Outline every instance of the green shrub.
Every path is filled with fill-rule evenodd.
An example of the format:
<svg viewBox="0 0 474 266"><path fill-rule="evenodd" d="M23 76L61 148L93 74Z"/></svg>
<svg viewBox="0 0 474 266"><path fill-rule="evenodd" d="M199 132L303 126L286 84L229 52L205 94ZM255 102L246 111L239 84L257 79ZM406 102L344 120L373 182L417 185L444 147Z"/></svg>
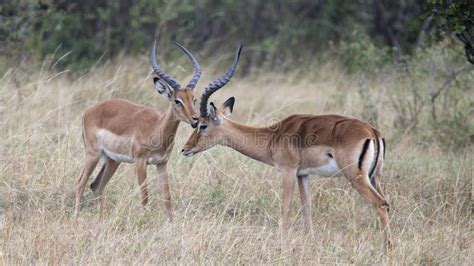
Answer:
<svg viewBox="0 0 474 266"><path fill-rule="evenodd" d="M405 64L395 66L396 76L396 86L391 93L391 106L395 112L395 127L403 132L412 131L417 133L421 140L431 142L433 138L446 146L463 147L471 142L474 135L473 100L474 92L472 86L474 82L474 68L465 60L463 48L452 40L447 40L433 46L420 48L411 56L406 58Z"/></svg>
<svg viewBox="0 0 474 266"><path fill-rule="evenodd" d="M392 61L392 54L390 49L386 47L380 48L375 46L371 39L366 34L355 31L352 36L353 42L341 42L337 52L345 68L352 73L360 73L375 74L388 63Z"/></svg>

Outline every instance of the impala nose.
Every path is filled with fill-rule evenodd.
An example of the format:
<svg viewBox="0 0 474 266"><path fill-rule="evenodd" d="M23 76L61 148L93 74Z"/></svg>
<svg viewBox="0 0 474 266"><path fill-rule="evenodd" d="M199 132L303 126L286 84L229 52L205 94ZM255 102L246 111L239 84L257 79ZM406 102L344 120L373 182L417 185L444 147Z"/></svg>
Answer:
<svg viewBox="0 0 474 266"><path fill-rule="evenodd" d="M191 124L192 128L196 128L198 124L198 118L196 117L192 117L193 122Z"/></svg>

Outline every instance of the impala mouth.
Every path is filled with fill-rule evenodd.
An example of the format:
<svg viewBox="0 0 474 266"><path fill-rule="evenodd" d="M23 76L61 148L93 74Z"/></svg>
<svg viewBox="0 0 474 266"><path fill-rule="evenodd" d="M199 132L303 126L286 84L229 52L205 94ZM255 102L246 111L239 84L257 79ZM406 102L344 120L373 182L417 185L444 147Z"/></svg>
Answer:
<svg viewBox="0 0 474 266"><path fill-rule="evenodd" d="M182 154L187 157L192 157L194 154L194 152L190 151L184 151L183 149Z"/></svg>

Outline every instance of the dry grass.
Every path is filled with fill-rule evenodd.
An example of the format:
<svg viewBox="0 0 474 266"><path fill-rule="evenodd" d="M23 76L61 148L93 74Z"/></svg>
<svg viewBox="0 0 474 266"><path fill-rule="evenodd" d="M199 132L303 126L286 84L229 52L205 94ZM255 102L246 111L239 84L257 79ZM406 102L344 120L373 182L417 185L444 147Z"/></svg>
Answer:
<svg viewBox="0 0 474 266"><path fill-rule="evenodd" d="M21 69L12 70L0 80L0 115L1 119L0 164L0 259L2 264L151 263L167 262L261 263L301 263L414 264L471 264L473 260L472 201L473 152L471 148L453 151L442 149L436 143L414 144L413 136L393 127L394 112L389 106L387 91L397 91L396 78L369 79L370 96L379 117L379 127L388 139L388 149L383 183L391 205L391 221L396 244L394 251L389 254L382 248L383 236L373 210L342 178L328 179L312 178L314 235L307 235L303 229L298 196L295 192L293 228L288 238L282 238L278 229L280 214L280 178L276 170L220 146L191 159L180 156L178 151L191 131L190 127L181 124L169 167L175 215L173 224L167 221L153 167L148 169L152 202L147 209L141 208L134 171L130 165L123 164L106 189L108 204L106 218L100 222L90 191L86 192L79 223L72 224L75 182L83 162L83 150L80 130L82 109L102 99L121 97L164 111L168 103L152 90L147 58L119 60L117 64L107 64L84 76L72 79L65 75L44 71L27 74ZM215 97L218 104L233 94L237 99L233 116L236 120L255 125L269 124L291 113L318 113L333 112L361 117L364 113L362 100L357 92L360 84L354 77L344 73L335 65L328 63L316 72L285 76L275 72L247 78L237 77ZM169 65L166 69L179 69L171 74L183 77L185 71ZM214 76L205 71L200 88Z"/></svg>

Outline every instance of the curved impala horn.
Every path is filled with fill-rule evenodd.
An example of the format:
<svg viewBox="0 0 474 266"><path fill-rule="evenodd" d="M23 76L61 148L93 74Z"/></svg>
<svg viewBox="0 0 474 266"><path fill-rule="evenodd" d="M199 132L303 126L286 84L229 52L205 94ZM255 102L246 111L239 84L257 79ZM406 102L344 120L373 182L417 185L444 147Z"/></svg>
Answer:
<svg viewBox="0 0 474 266"><path fill-rule="evenodd" d="M157 76L164 80L164 81L170 85L173 89L178 90L181 88L181 85L173 78L164 72L160 69L156 62L156 39L155 39L152 50L151 59L151 64L153 69Z"/></svg>
<svg viewBox="0 0 474 266"><path fill-rule="evenodd" d="M230 80L234 74L239 60L241 51L243 46L241 45L240 45L234 57L233 63L232 64L226 73L219 78L208 85L203 93L201 97L200 106L200 112L202 117L206 117L209 116L208 111L208 100L211 95L218 90L227 84Z"/></svg>
<svg viewBox="0 0 474 266"><path fill-rule="evenodd" d="M191 61L193 65L194 70L194 74L192 78L189 82L187 86L187 87L192 89L193 90L194 90L200 78L201 74L201 68L197 60L192 53L183 46L177 42L175 40L174 43L180 48L181 48L184 53L188 56Z"/></svg>

